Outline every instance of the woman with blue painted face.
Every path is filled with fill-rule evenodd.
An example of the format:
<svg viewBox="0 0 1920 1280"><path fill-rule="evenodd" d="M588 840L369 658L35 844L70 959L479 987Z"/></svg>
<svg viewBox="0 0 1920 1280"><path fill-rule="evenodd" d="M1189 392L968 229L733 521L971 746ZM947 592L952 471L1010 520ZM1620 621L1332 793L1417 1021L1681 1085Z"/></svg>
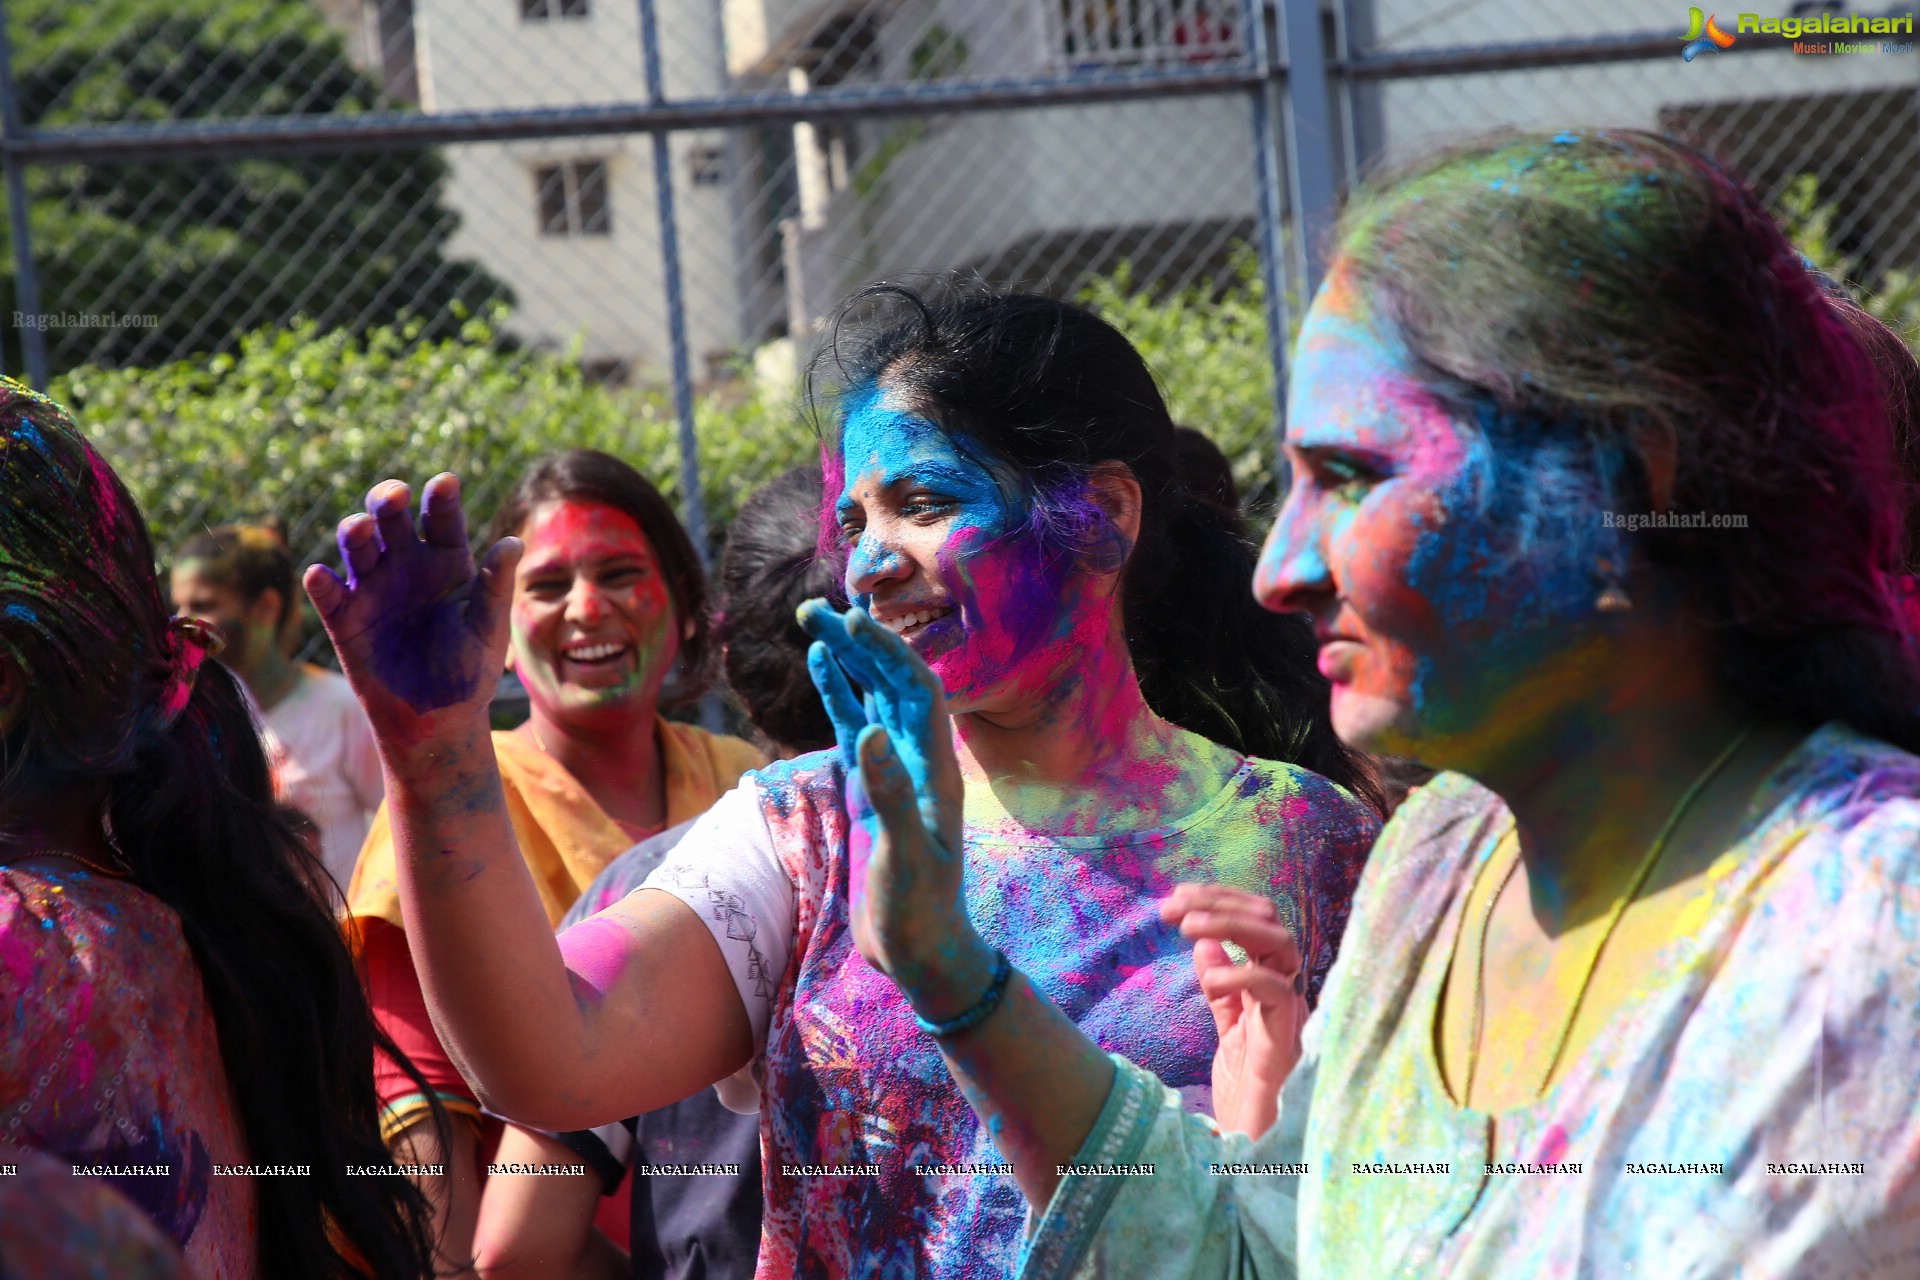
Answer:
<svg viewBox="0 0 1920 1280"><path fill-rule="evenodd" d="M1907 561L1895 391L1914 380L1912 355L1865 345L1754 196L1707 157L1646 133L1501 137L1463 146L1360 192L1298 341L1285 442L1295 479L1252 581L1264 604L1311 618L1342 738L1444 770L1397 810L1370 856L1343 951L1296 1046L1297 941L1270 904L1231 885L1183 885L1162 906L1210 969L1229 1073L1212 1121L1186 1115L1146 1063L1107 1054L1016 976L1003 997L981 977L993 953L964 890L963 802L938 690L923 661L858 619L820 631L876 694L857 748L874 831L857 937L919 1009L976 1023L943 1044L949 1066L1007 1152L1039 1217L1021 1275L1264 1280L1282 1277L1906 1277L1920 1259L1920 736L1914 643L1896 604Z"/></svg>
<svg viewBox="0 0 1920 1280"><path fill-rule="evenodd" d="M1297 1002L1317 996L1376 818L1366 766L1334 739L1305 624L1262 612L1243 591L1254 557L1234 514L1180 483L1173 424L1146 365L1121 335L1085 310L1045 298L981 294L928 301L895 289L870 300L891 310L838 352L823 531L845 560L852 624L816 606L808 627L914 653L928 671L953 798L964 798L965 898L986 947L958 956L951 984L909 999L861 953L863 865L876 827L848 767L865 716L837 661L887 705L894 695L851 655L814 654L841 747L760 770L704 817L642 889L552 942L500 811L483 725L516 545L503 542L473 573L452 477L429 482L417 531L404 485L382 484L340 534L351 581L314 569L307 580L387 755L402 903L427 999L450 1047L491 1109L544 1128L576 1128L648 1110L724 1079L723 1097L760 1106L767 1177L760 1276L1008 1276L1014 1269L1024 1208L1000 1134L980 1125L943 1065L939 1045L966 1034L982 989L1014 1002L1048 997L1093 1041L1151 1063L1196 1111L1209 1106L1218 1026L1184 943L1155 910L1176 881L1201 877L1234 885L1268 904L1306 953Z"/></svg>

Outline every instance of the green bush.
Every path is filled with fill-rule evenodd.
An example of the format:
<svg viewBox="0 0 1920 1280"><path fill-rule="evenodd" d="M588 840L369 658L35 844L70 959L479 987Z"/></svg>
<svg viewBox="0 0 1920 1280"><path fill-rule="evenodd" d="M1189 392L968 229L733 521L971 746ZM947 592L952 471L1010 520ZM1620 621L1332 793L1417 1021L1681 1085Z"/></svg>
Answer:
<svg viewBox="0 0 1920 1280"><path fill-rule="evenodd" d="M569 354L502 349L499 310L485 318L469 316L456 336L433 337L415 321L355 335L307 323L246 334L234 352L147 369L77 369L58 378L52 391L68 403L133 489L163 550L204 526L237 519L282 518L298 551L323 555L335 520L357 507L368 485L390 474L417 480L443 469L461 474L476 522L485 520L503 491L535 456L566 447L602 448L631 462L679 503L677 428L669 397L657 386L612 388L587 380ZM1080 297L1131 338L1159 378L1175 419L1209 434L1227 453L1251 514L1268 515L1276 498L1273 374L1266 337L1265 298L1256 258L1243 248L1230 287L1159 290L1144 286L1127 265L1087 286ZM816 441L797 404L742 378L701 396L696 411L704 496L717 539L743 497L790 465L814 456ZM1813 263L1844 279L1856 265L1829 242L1830 218L1808 177L1793 185L1781 204L1781 219ZM1920 286L1909 273L1886 272L1865 304L1908 336L1920 329ZM1287 309L1296 334L1302 309L1296 297Z"/></svg>
<svg viewBox="0 0 1920 1280"><path fill-rule="evenodd" d="M1208 435L1229 458L1247 510L1257 512L1271 507L1276 497L1275 463L1277 446L1273 368L1267 339L1266 294L1254 252L1243 245L1234 257L1234 283L1224 292L1197 285L1169 293L1138 286L1129 263L1089 284L1080 298L1133 341L1158 379L1174 420ZM1298 333L1299 307L1289 304L1292 332Z"/></svg>
<svg viewBox="0 0 1920 1280"><path fill-rule="evenodd" d="M455 337L424 338L417 322L378 327L361 336L308 323L244 334L235 352L147 369L79 368L56 379L51 393L68 404L139 500L163 552L204 526L235 520L283 520L296 552L317 557L326 551L334 522L357 508L370 485L390 475L419 481L442 469L459 473L477 526L531 460L568 446L600 448L630 461L678 504L680 496L677 432L670 397L657 387L614 388L591 382L569 354L501 349L496 317L469 317ZM791 464L814 455L815 438L793 406L741 388L742 382L703 396L697 406L704 496L713 524L724 527L741 497Z"/></svg>
<svg viewBox="0 0 1920 1280"><path fill-rule="evenodd" d="M1809 174L1796 177L1782 193L1775 211L1794 244L1814 266L1842 283L1865 309L1904 337L1911 347L1920 342L1920 274L1901 268L1887 268L1872 276L1870 287L1862 283L1863 263L1834 244L1832 226L1836 215L1832 206L1820 203L1817 177Z"/></svg>

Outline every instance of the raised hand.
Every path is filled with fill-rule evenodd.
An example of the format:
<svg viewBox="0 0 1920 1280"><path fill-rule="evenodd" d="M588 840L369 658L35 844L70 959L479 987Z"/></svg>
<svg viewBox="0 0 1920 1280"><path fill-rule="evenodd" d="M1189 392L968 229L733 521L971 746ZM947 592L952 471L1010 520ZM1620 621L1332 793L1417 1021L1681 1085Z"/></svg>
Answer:
<svg viewBox="0 0 1920 1280"><path fill-rule="evenodd" d="M381 737L409 731L425 713L451 708L485 709L504 668L513 575L522 547L517 539L503 539L476 569L469 548L457 477L441 473L424 486L418 532L412 515L410 490L406 484L388 479L369 491L366 512L342 520L336 537L348 576L344 582L324 566L311 566L303 580L353 687Z"/></svg>
<svg viewBox="0 0 1920 1280"><path fill-rule="evenodd" d="M851 912L855 943L867 961L893 978L921 1015L939 1020L965 1009L985 986L992 959L967 919L964 903L962 829L963 789L941 683L906 643L859 608L840 613L816 599L800 609L800 624L816 639L809 652L809 669L824 701L848 766ZM864 700L854 697L848 673L869 691Z"/></svg>
<svg viewBox="0 0 1920 1280"><path fill-rule="evenodd" d="M1214 1115L1221 1128L1259 1138L1277 1119L1279 1091L1301 1054L1300 1035L1307 1016L1300 951L1271 900L1233 887L1181 883L1160 906L1160 917L1194 942L1194 963L1199 982L1212 1010L1219 1040L1212 1071ZM1224 944L1232 944L1246 955L1246 963L1236 963Z"/></svg>

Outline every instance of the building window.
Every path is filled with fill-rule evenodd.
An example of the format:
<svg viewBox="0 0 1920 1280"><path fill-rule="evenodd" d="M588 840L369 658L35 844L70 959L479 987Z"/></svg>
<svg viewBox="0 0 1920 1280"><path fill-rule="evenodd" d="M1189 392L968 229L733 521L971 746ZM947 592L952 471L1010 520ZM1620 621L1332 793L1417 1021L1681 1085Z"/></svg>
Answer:
<svg viewBox="0 0 1920 1280"><path fill-rule="evenodd" d="M697 186L723 185L726 175L726 148L719 145L696 145L687 152L691 182Z"/></svg>
<svg viewBox="0 0 1920 1280"><path fill-rule="evenodd" d="M611 227L607 166L605 160L574 160L555 165L538 167L535 171L537 202L541 234L555 236L610 235Z"/></svg>
<svg viewBox="0 0 1920 1280"><path fill-rule="evenodd" d="M1236 27L1241 4L1224 0L1057 0L1055 45L1067 67L1091 69L1110 66L1178 62L1203 62L1240 57L1242 50Z"/></svg>
<svg viewBox="0 0 1920 1280"><path fill-rule="evenodd" d="M520 0L521 16L524 21L543 21L562 18L586 18L590 16L590 0Z"/></svg>

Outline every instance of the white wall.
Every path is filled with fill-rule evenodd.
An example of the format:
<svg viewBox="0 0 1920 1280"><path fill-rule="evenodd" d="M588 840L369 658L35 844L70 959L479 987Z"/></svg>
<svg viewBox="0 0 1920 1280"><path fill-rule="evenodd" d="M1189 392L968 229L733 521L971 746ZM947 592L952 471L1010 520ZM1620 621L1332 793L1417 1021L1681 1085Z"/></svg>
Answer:
<svg viewBox="0 0 1920 1280"><path fill-rule="evenodd" d="M657 377L667 366L668 350L651 140L641 134L518 143L467 144L445 149L451 171L446 198L463 218L449 251L479 261L514 288L518 302L508 326L529 341L558 345L581 338L583 359L638 361ZM583 105L645 99L636 6L629 0L594 0L589 18L522 22L518 0L416 0L416 39L424 72L424 108L441 112L502 107ZM718 135L680 134L671 141L690 343L697 378L707 357L741 342L734 240L727 185L695 186L689 178L689 151L718 141ZM560 159L608 159L612 234L603 236L540 235L534 169ZM662 0L660 17L664 76L670 93L681 97L716 93L720 83L718 25L709 0Z"/></svg>

